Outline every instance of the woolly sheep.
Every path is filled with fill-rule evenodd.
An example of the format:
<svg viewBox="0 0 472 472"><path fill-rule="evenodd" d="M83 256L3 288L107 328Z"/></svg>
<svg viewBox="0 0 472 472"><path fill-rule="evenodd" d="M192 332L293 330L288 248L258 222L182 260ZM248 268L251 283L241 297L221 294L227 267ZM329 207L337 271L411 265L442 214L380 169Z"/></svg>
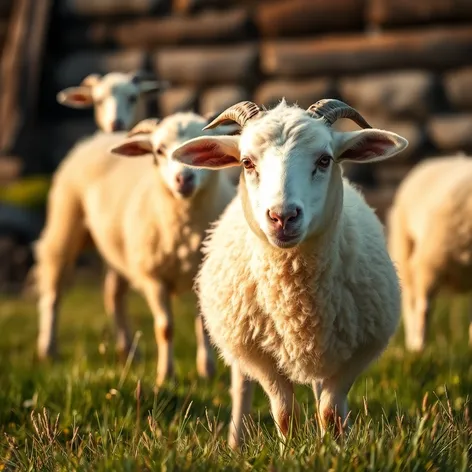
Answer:
<svg viewBox="0 0 472 472"><path fill-rule="evenodd" d="M225 111L206 128L210 128L228 120L237 121L242 128L240 136L199 137L185 143L173 152L173 158L191 167L218 169L227 166L244 166L237 196L229 205L212 230L204 245L204 259L196 279L202 315L212 341L219 349L226 363L232 366L232 419L229 438L230 446L237 447L241 440L243 415L248 413L251 403L251 379L258 381L268 395L279 434L286 437L292 420L295 428L299 423L299 408L294 396L294 383L312 384L318 401L322 431L345 420L348 412L347 395L354 381L385 348L397 326L400 306L400 291L396 272L387 252L382 225L361 195L343 178L340 164L344 161L371 162L390 158L405 148L409 142L396 134L378 129L366 129L350 132L335 132L330 125L340 118L349 118L365 128L371 128L357 111L340 101L328 99L317 102L306 111L296 106L288 106L284 100L274 109L262 110L253 102L241 102Z"/></svg>
<svg viewBox="0 0 472 472"><path fill-rule="evenodd" d="M170 295L191 289L194 277L201 258L200 244L208 225L217 218L236 191L223 173L188 169L170 157L174 148L186 140L204 134L202 129L208 121L195 113L178 113L161 120L143 120L130 133L130 137L117 142L116 134L102 134L78 144L61 164L54 177L48 203L47 221L36 247L40 326L38 340L38 353L40 357L53 356L57 350L56 332L61 282L70 270L89 233L110 269L106 275L105 288L105 304L107 313L113 318L117 327L117 344L126 354L131 346L131 337L126 317L125 296L129 282L144 295L154 317L155 334L158 347L157 385L159 385L173 373L173 324ZM210 346L200 317L196 317L197 343L197 366L200 376L210 376L214 369ZM120 158L116 155L131 157L145 156L140 160Z"/></svg>
<svg viewBox="0 0 472 472"><path fill-rule="evenodd" d="M410 172L399 186L390 211L388 226L390 255L397 266L402 287L402 309L405 332L405 347L412 352L424 350L430 319L429 313L432 300L440 288L445 288L454 293L466 293L472 289L472 158L464 156L452 156L448 157L427 159L419 164ZM472 344L472 313L469 328L469 344Z"/></svg>
<svg viewBox="0 0 472 472"><path fill-rule="evenodd" d="M99 129L104 132L124 131L130 129L138 120L146 118L145 107L145 97L152 93L157 93L168 87L167 82L160 82L153 80L146 80L143 72L131 72L127 73L117 72L111 72L103 76L96 74L91 74L84 78L80 86L67 88L57 93L57 100L62 105L75 108L85 108L94 107L95 120Z"/></svg>

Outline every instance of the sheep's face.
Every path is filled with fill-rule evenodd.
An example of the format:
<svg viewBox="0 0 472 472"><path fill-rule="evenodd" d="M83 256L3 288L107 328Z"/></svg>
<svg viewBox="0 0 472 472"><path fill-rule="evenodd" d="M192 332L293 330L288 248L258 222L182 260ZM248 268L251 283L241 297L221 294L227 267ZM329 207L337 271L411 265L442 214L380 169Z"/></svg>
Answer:
<svg viewBox="0 0 472 472"><path fill-rule="evenodd" d="M149 80L143 80L139 74L127 74L114 72L101 77L94 74L85 78L80 86L68 88L60 92L57 97L60 104L76 108L94 107L94 114L97 125L103 132L111 132L128 130L135 122L139 107L143 107L142 98L144 94L160 91L164 88L165 84Z"/></svg>
<svg viewBox="0 0 472 472"><path fill-rule="evenodd" d="M248 122L242 131L241 136L203 137L191 140L174 151L173 158L194 167L218 168L241 164L244 168L244 184L242 194L246 217L252 229L261 234L273 245L282 248L292 248L311 235L323 229L342 200L342 175L339 163L346 159L361 163L389 158L407 146L407 141L394 133L372 129L350 132L336 132L321 119L315 119L305 111L295 106L289 107L283 101L279 106Z"/></svg>
<svg viewBox="0 0 472 472"><path fill-rule="evenodd" d="M161 178L176 199L190 199L206 186L211 176L211 171L207 169L190 168L173 158L173 151L188 140L206 134L216 134L216 131L203 132L203 128L207 123L207 119L197 114L189 112L173 114L167 117L158 124L153 120L145 120L132 129L131 134L146 135L133 137L111 150L112 153L128 157L143 156L152 152ZM151 129L145 124L153 121Z"/></svg>

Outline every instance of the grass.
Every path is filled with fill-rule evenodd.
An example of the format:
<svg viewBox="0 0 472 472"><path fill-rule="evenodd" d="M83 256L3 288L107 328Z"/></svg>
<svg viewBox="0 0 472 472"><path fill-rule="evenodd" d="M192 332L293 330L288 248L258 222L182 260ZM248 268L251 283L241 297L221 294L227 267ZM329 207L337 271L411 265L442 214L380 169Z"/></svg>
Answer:
<svg viewBox="0 0 472 472"><path fill-rule="evenodd" d="M62 360L54 365L42 365L35 362L34 352L37 321L33 302L11 298L0 298L0 470L94 470L163 470L267 470L274 471L305 470L328 471L461 471L472 470L470 393L472 389L472 356L467 344L467 311L463 308L448 317L446 300L439 300L434 314L431 342L423 355L411 355L404 352L401 328L384 356L358 379L350 394L354 424L349 436L338 443L328 436L320 439L313 421L314 409L311 390L304 386L297 387L297 395L303 406L306 420L301 435L293 440L285 453L280 453L266 397L257 389L250 426L252 435L240 455L227 449L226 438L230 407L228 369L220 364L217 378L209 382L197 378L194 357L193 296L175 300L177 385L166 385L156 395L153 391L156 350L153 335L151 315L140 297L133 293L130 302L133 326L144 334L138 341L143 360L128 369L115 358L110 328L103 312L99 282L91 277L75 285L64 298L59 338Z"/></svg>

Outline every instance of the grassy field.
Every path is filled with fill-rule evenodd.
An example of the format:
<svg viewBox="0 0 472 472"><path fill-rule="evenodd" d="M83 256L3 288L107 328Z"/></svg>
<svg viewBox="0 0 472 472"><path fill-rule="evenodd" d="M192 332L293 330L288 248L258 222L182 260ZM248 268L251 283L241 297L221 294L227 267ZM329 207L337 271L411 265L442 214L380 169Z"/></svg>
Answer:
<svg viewBox="0 0 472 472"><path fill-rule="evenodd" d="M424 471L472 471L470 392L472 388L472 355L467 346L467 316L465 308L448 317L446 300L438 301L433 320L432 342L422 356L404 354L401 328L387 352L356 383L350 394L354 425L349 436L338 442L326 436L322 439L317 435L311 391L303 386L297 390L306 418L302 434L294 439L284 454L280 454L266 398L258 388L253 408L252 436L240 455L231 451L225 446L230 407L228 390L229 371L220 363L218 377L210 382L197 379L194 359L193 296L175 301L176 323L177 386L167 385L155 395L153 388L156 355L151 316L141 298L133 294L130 301L133 328L142 332L139 342L142 360L128 368L115 358L110 327L103 312L98 281L88 279L77 284L64 298L59 338L62 360L54 365L40 365L35 361L34 352L37 323L34 302L8 298L0 298L0 470L163 470L215 470Z"/></svg>

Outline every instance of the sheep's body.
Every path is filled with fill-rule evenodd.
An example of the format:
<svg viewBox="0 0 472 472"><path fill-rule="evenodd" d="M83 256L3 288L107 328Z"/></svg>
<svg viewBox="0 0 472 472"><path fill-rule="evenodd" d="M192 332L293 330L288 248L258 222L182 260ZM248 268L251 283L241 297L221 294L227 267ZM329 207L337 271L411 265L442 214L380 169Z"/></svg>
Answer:
<svg viewBox="0 0 472 472"><path fill-rule="evenodd" d="M232 368L232 391L233 405L230 442L233 447L238 445L242 434L242 416L249 411L251 392L246 377L257 380L268 395L279 433L288 435L292 418L298 423L299 408L294 398L294 383L312 384L318 400L322 430L333 424L339 429L348 416L347 395L354 381L386 347L397 326L400 314L400 289L395 269L387 251L382 225L361 195L342 175L341 161L346 160L365 162L389 158L406 147L407 141L394 133L374 129L351 107L335 99L316 103L306 111L282 102L272 110L262 110L252 102L237 104L221 114L209 127L232 119L243 126L240 136L202 137L191 140L174 151L174 158L193 167L221 168L242 164L244 168L238 190L238 196L224 212L204 244L205 256L196 281L202 313L211 338ZM342 117L349 117L367 129L348 133L333 131L330 124Z"/></svg>
<svg viewBox="0 0 472 472"><path fill-rule="evenodd" d="M156 320L156 337L160 338L159 348L160 376L160 383L172 373L172 320L168 299L169 294L191 290L201 256L200 246L209 224L217 218L236 192L224 173L210 173L195 195L188 199L178 199L165 183L160 171L153 167L151 155L136 159L127 159L111 154L109 150L123 142L126 133L96 133L75 146L57 170L50 193L46 226L36 246L37 274L39 280L41 323L39 346L40 353L54 351L56 346L54 330L60 279L68 267L72 265L88 234L111 269L111 292L108 296L111 300L107 304L118 326L119 343L126 352L130 349L131 339L123 311L123 291L128 281L144 294ZM169 148L188 136L198 136L205 123L204 119L195 114L177 114L166 119L166 123L179 130L175 136L169 133L166 144ZM212 367L206 340L201 328L197 326L201 361L198 371L203 375Z"/></svg>
<svg viewBox="0 0 472 472"><path fill-rule="evenodd" d="M389 215L389 251L397 266L403 290L403 312L407 348L413 350L423 350L427 334L428 322L428 311L433 297L439 288L447 289L453 293L464 293L472 290L472 194L471 190L472 172L472 159L464 156L427 159L416 166L399 186ZM472 343L472 329L470 329L470 340Z"/></svg>
<svg viewBox="0 0 472 472"><path fill-rule="evenodd" d="M356 355L376 345L384 347L396 329L399 315L400 294L395 271L385 248L381 224L358 192L344 180L344 197L342 211L337 228L324 236L322 241L312 240L290 251L280 251L261 241L249 228L245 220L240 199L235 199L227 209L205 245L206 256L197 282L202 310L211 337L221 350L227 363L231 364L234 358L239 359L242 369L249 374L260 350L288 379L298 383L308 383L335 375Z"/></svg>

